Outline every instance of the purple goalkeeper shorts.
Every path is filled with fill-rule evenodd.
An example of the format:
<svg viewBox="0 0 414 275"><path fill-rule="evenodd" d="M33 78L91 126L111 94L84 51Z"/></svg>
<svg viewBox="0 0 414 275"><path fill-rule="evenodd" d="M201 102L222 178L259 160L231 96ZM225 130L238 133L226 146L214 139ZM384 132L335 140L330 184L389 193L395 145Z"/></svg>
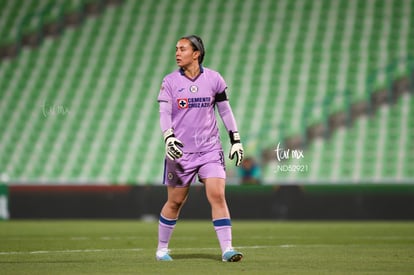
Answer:
<svg viewBox="0 0 414 275"><path fill-rule="evenodd" d="M174 161L167 158L165 160L163 184L176 187L187 187L195 181L197 174L200 181L207 178L226 178L224 156L222 150L215 150L207 152L184 153L182 157Z"/></svg>

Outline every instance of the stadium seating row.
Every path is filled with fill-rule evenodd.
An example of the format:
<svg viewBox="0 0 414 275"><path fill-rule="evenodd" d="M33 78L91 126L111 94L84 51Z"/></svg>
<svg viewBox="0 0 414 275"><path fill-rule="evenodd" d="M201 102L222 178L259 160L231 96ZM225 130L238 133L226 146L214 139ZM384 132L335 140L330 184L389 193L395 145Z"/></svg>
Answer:
<svg viewBox="0 0 414 275"><path fill-rule="evenodd" d="M372 86L378 89L389 86L388 74L382 70L395 60L407 56L414 47L413 19L414 3L408 0L398 1L317 0L313 1L288 0L208 1L144 1L125 0L121 5L107 9L100 16L87 19L80 28L65 30L59 38L45 40L37 49L24 48L17 58L0 62L0 116L4 118L0 132L0 172L18 182L79 182L157 184L161 182L164 150L158 123L158 109L156 98L163 75L175 69L174 60L175 41L184 34L197 33L204 39L207 50L205 65L221 72L228 84L230 98L248 154L259 158L263 149L273 148L286 137L303 131L302 118L304 109L323 101L328 96L335 98L331 109L346 109L346 104L337 95L345 89L350 90L352 101L366 100L368 75L376 71ZM395 105L381 107L374 117L356 120L352 127L336 131L328 141L318 139L309 145L299 163L308 164L307 173L274 173L276 163L271 162L263 168L265 183L288 181L352 181L405 180L414 178L413 172L408 169L414 163L412 146L414 102L407 93ZM0 25L3 34L17 19L47 3L47 1L3 1ZM320 108L313 108L308 122L314 122L324 118ZM392 78L409 74L409 67L401 63ZM224 148L228 150L227 137L221 124ZM229 177L236 171L229 162Z"/></svg>

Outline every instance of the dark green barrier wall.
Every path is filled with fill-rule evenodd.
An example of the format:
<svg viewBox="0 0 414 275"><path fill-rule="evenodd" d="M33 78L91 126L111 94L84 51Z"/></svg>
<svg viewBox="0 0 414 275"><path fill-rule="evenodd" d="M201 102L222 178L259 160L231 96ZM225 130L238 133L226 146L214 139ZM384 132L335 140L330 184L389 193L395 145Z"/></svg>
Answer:
<svg viewBox="0 0 414 275"><path fill-rule="evenodd" d="M414 185L329 185L295 186L229 186L226 193L230 209L234 219L262 219L285 220L320 219L385 219L389 220L406 219L414 219ZM56 186L10 186L10 214L12 219L33 218L127 218L157 217L166 197L166 188L161 186ZM182 218L193 219L210 219L210 208L205 197L204 189L200 184L191 188L189 198L182 211Z"/></svg>

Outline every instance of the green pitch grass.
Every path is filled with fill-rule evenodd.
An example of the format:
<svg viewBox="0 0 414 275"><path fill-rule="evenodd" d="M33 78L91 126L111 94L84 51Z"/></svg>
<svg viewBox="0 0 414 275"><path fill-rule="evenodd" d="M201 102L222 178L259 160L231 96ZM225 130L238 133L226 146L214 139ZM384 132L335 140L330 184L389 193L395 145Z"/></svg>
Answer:
<svg viewBox="0 0 414 275"><path fill-rule="evenodd" d="M171 242L173 262L157 262L154 257L157 238L157 222L148 223L135 221L12 221L0 222L0 274L304 274L414 274L414 222L279 222L233 221L233 234L234 244L246 257L239 263L225 263L221 261L219 246L212 225L210 221L191 221L179 220Z"/></svg>

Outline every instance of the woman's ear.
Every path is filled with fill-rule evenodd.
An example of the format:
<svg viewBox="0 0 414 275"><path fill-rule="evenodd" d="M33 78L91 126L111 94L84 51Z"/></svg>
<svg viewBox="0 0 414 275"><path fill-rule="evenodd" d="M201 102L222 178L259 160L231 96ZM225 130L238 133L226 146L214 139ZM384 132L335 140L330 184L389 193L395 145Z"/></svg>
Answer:
<svg viewBox="0 0 414 275"><path fill-rule="evenodd" d="M196 50L198 51L194 51L193 54L193 60L198 60L200 55L200 51Z"/></svg>

